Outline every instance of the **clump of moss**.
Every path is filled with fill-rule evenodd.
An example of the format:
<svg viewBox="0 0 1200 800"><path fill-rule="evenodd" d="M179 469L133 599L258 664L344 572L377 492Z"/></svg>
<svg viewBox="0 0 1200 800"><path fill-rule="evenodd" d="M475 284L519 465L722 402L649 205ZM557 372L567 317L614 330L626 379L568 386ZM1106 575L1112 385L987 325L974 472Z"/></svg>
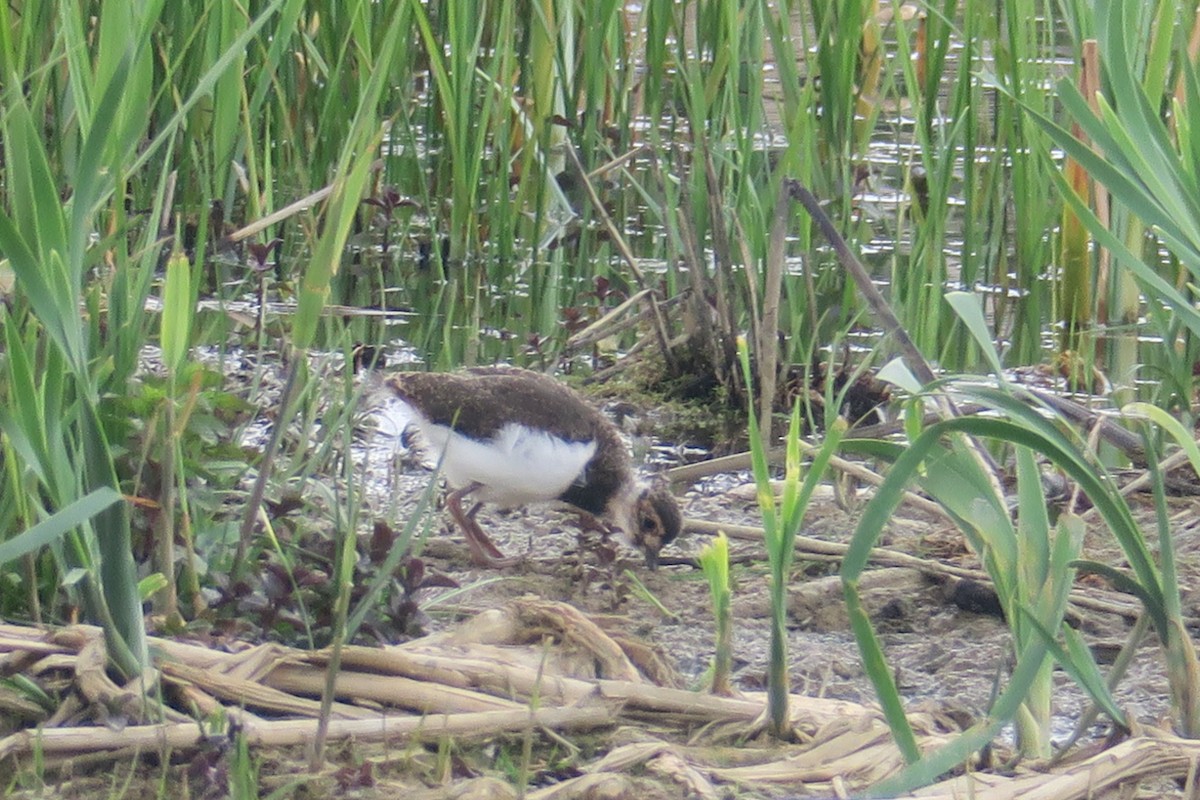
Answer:
<svg viewBox="0 0 1200 800"><path fill-rule="evenodd" d="M687 348L680 348L676 353L676 370L670 370L659 354L642 358L598 387L587 387L589 393L600 399L626 404L644 418L640 428L661 440L692 444L719 454L731 451L735 443L745 444L745 422L743 405L716 378L707 362Z"/></svg>

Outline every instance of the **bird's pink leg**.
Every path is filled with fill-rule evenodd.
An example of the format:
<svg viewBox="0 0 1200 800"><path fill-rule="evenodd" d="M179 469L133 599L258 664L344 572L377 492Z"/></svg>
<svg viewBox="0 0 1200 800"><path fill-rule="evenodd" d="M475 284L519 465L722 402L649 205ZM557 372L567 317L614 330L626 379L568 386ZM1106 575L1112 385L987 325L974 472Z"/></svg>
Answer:
<svg viewBox="0 0 1200 800"><path fill-rule="evenodd" d="M446 498L446 504L453 518L465 535L471 551L472 562L478 566L489 567L506 567L520 562L519 558L505 556L490 540L473 517L481 504L477 504L468 512L464 512L461 501L472 492L480 488L481 484L473 482L467 486L450 492Z"/></svg>

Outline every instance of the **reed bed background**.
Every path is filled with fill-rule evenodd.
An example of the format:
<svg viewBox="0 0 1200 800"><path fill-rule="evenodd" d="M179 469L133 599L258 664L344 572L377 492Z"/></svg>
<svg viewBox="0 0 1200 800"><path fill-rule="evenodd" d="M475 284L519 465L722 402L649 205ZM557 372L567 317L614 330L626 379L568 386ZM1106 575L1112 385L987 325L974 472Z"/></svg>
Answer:
<svg viewBox="0 0 1200 800"><path fill-rule="evenodd" d="M728 305L725 334L748 328L761 311L769 233L781 178L798 178L828 204L849 242L865 249L921 350L953 370L974 365L941 296L948 285L986 291L993 326L1011 364L1034 364L1046 358L1063 286L1059 266L1062 201L1053 176L1063 165L1033 114L1071 125L1055 96L1058 80L1078 74L1083 40L1097 28L1088 5L1016 1L896 5L861 2L827 11L820 3L651 3L636 12L616 3L500 3L469 10L459 4L261 3L234 10L214 3L181 9L153 3L125 20L143 35L126 89L139 92L141 116L126 118L143 140L121 165L123 209L97 207L94 219L116 216L127 239L164 211L156 232L178 237L192 259L195 294L225 302L255 296L262 277L269 299L292 299L315 247L320 205L246 238L281 242L256 264L222 237L330 184L372 75L386 75L373 109L382 131L373 174L327 300L352 307L406 310L398 325L352 316L320 323L321 343L333 344L347 324L361 342L410 342L421 358L442 365L555 356L581 314L600 312L647 284L670 295L701 282ZM110 41L103 8L22 6L5 11L4 74L9 104L22 94L37 113L48 167L65 196L74 185L79 145L95 102L128 48ZM829 253L813 244L805 219L791 212L779 321L786 362L826 345L855 321L856 302ZM1153 24L1170 27L1154 40L1160 93L1183 77L1172 47L1188 28L1182 12L1162 2ZM194 343L223 341L230 331L227 314L204 314ZM631 271L599 215L611 216L641 267ZM1087 319L1106 322L1114 298L1092 291ZM153 175L173 175L169 209L156 208ZM595 207L565 151L575 150L604 209ZM1072 344L1108 358L1089 325Z"/></svg>

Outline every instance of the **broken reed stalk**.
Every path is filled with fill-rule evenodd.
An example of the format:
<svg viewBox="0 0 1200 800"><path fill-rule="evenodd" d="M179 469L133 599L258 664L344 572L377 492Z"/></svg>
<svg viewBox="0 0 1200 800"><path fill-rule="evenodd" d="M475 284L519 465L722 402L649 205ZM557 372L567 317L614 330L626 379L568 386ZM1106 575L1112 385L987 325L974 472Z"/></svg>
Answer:
<svg viewBox="0 0 1200 800"><path fill-rule="evenodd" d="M910 371L925 386L937 380L935 373L871 278L866 268L853 253L816 198L808 189L797 181L789 180L784 185L788 187L792 197L801 202L835 252L841 264L851 276L861 294L871 309L884 333L894 339ZM998 478L998 467L984 448L976 441L968 439L971 451L975 454L998 496L1005 496ZM952 400L942 392L932 397L945 418L959 416Z"/></svg>
<svg viewBox="0 0 1200 800"><path fill-rule="evenodd" d="M851 276L863 297L867 302L884 332L894 338L909 368L922 384L932 383L936 379L936 375L901 323L889 304L871 278L865 266L855 256L814 195L797 181L786 181L784 185L791 197L799 201L806 209L834 251L842 265Z"/></svg>

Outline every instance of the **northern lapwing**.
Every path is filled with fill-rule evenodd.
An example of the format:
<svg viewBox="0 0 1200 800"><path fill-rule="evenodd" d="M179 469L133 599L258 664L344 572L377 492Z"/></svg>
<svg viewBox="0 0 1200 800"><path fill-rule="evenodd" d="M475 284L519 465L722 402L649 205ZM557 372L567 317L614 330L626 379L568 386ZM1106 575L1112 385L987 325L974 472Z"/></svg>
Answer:
<svg viewBox="0 0 1200 800"><path fill-rule="evenodd" d="M450 490L445 504L468 539L473 561L480 566L507 566L517 561L502 554L482 530L474 516L483 502L509 507L559 499L580 511L588 521L602 524L602 530L618 530L645 554L649 567L656 568L660 549L679 535L682 522L679 506L664 484L639 479L615 424L577 392L543 374L511 367L486 367L450 373L400 373L388 379L388 385L413 411L413 423L428 457L438 460ZM476 504L467 512L461 503L468 499Z"/></svg>

